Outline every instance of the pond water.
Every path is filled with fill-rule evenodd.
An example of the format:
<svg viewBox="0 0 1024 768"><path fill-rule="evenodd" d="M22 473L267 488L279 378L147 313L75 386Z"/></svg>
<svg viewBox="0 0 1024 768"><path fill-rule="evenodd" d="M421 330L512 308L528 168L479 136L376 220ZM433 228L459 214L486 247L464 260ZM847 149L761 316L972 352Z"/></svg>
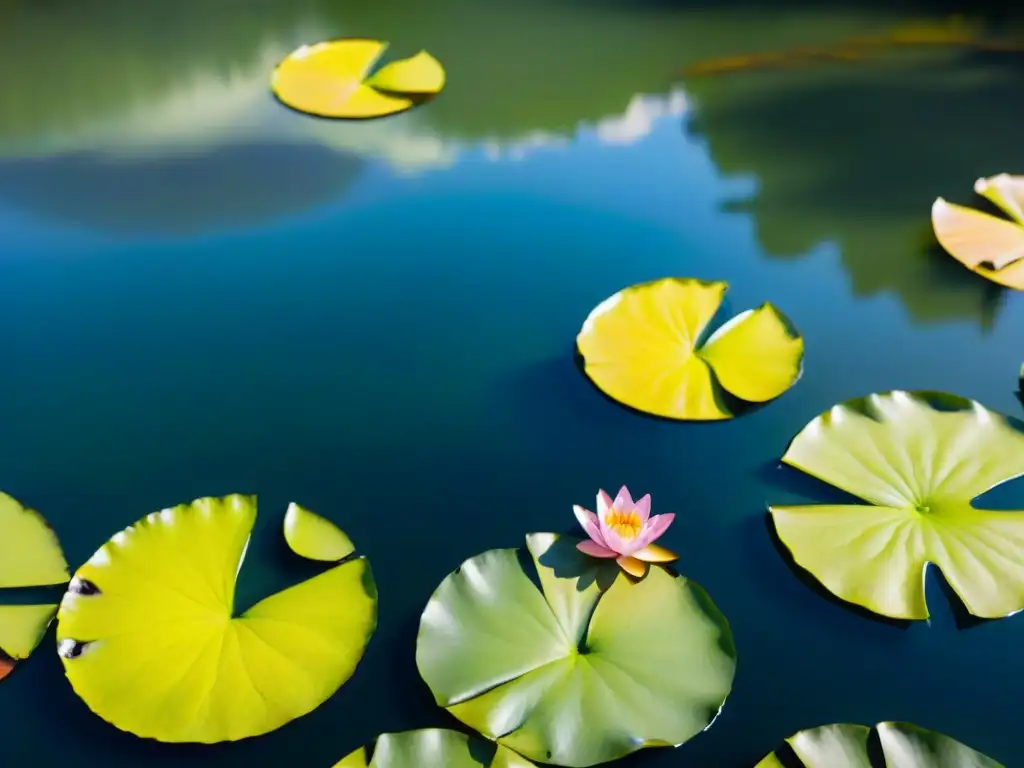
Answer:
<svg viewBox="0 0 1024 768"><path fill-rule="evenodd" d="M682 68L707 59L837 41L947 17L947 12L891 3L721 4L715 11L668 0L447 0L341 4L319 0L92 4L54 2L5 3L0 58L8 75L0 95L0 426L0 487L48 516L76 566L113 533L153 510L208 494L259 493L261 520L239 589L250 603L289 578L272 545L286 503L292 499L341 523L373 565L380 594L379 628L355 677L319 710L264 738L213 747L164 746L122 734L89 713L67 684L50 638L0 689L4 766L277 765L326 766L382 731L455 724L421 684L413 660L418 615L437 583L464 559L486 549L519 545L525 532L572 528L571 504L591 504L598 487L653 493L655 511L678 513L663 542L681 554L679 569L703 585L732 623L740 659L734 691L714 727L677 750L648 751L621 766L749 766L797 729L835 721L908 720L949 734L1011 766L1024 763L1016 705L1024 672L1024 616L961 630L935 578L929 579L930 622L902 629L858 616L799 581L777 552L765 524L765 504L821 500L822 491L776 465L791 437L812 417L845 398L897 388L947 390L1021 416L1015 381L1024 352L1024 296L999 289L957 266L930 242L929 208L936 195L967 202L975 177L1023 169L1024 57L935 47L866 61L816 63L800 69L676 77ZM734 311L772 300L806 335L806 369L800 383L775 403L730 423L668 424L628 412L602 397L575 368L572 343L590 308L625 285L670 275L727 280ZM430 105L384 121L341 125L299 116L274 103L267 86L271 66L300 43L340 36L382 37L404 55L427 47L449 70L449 88ZM1015 482L993 494L992 505L1024 507L1024 485Z"/></svg>

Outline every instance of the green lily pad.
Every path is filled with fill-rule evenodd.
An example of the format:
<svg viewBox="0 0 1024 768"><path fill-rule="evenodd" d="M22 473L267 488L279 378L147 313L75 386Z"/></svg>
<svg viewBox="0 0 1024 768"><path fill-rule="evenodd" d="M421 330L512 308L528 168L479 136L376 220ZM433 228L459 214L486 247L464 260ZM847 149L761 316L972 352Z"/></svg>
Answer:
<svg viewBox="0 0 1024 768"><path fill-rule="evenodd" d="M576 549L579 539L547 533L527 535L526 542L541 589L536 587L515 549L491 550L468 560L439 585L422 614L416 656L418 668L438 703L470 727L534 761L567 766L589 766L625 756L645 747L679 745L710 726L730 692L737 660L729 625L699 584L653 565L645 578L635 583L612 562L588 557Z"/></svg>
<svg viewBox="0 0 1024 768"><path fill-rule="evenodd" d="M340 561L355 551L355 547L347 535L332 522L292 502L287 509L284 521L284 535L287 543L293 552L307 559L333 562Z"/></svg>
<svg viewBox="0 0 1024 768"><path fill-rule="evenodd" d="M1024 511L993 511L974 508L971 500L995 486L1024 474L1024 423L990 411L974 401L939 393L894 391L840 404L811 421L794 439L781 461L859 498L867 503L769 507L779 536L797 562L837 597L882 615L902 619L926 619L929 615L924 592L924 572L928 562L936 565L972 615L984 618L1005 617L1024 607Z"/></svg>
<svg viewBox="0 0 1024 768"><path fill-rule="evenodd" d="M534 764L507 748L448 729L424 729L396 733L380 734L372 748L361 747L335 764L332 768L534 768Z"/></svg>
<svg viewBox="0 0 1024 768"><path fill-rule="evenodd" d="M642 412L679 420L725 420L736 415L722 392L749 403L764 403L781 395L800 378L805 344L788 319L769 302L735 316L704 340L709 326L722 303L728 287L726 282L705 282L690 278L666 278L625 288L599 304L586 319L577 337L577 347L585 362L585 373L607 396Z"/></svg>
<svg viewBox="0 0 1024 768"><path fill-rule="evenodd" d="M234 617L235 584L256 518L256 497L233 495L222 498L206 498L151 514L111 538L77 571L58 610L58 650L72 687L94 713L123 731L167 742L215 742L241 739L269 732L321 705L352 675L375 628L377 596L370 568L365 558L354 558L267 598Z"/></svg>
<svg viewBox="0 0 1024 768"><path fill-rule="evenodd" d="M787 745L761 760L755 768L882 768L1004 768L1001 764L949 737L908 723L882 722L872 728L854 724L834 724L801 731L786 739ZM877 739L882 759L872 759L870 745L873 739ZM786 758L785 754L791 751L798 761Z"/></svg>
<svg viewBox="0 0 1024 768"><path fill-rule="evenodd" d="M56 535L38 512L25 507L7 494L0 493L0 589L51 586L67 583L70 578L69 570ZM0 681L10 673L17 662L28 657L41 641L57 610L57 605L0 605Z"/></svg>

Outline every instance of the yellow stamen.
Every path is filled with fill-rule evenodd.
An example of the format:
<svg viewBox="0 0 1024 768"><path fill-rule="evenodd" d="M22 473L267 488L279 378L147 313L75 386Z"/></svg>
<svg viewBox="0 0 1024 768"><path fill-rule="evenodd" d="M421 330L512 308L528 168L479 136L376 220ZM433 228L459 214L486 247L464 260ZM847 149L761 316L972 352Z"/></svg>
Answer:
<svg viewBox="0 0 1024 768"><path fill-rule="evenodd" d="M624 541L631 541L639 535L643 527L640 517L634 508L626 512L613 508L608 510L605 517L605 524L613 531Z"/></svg>

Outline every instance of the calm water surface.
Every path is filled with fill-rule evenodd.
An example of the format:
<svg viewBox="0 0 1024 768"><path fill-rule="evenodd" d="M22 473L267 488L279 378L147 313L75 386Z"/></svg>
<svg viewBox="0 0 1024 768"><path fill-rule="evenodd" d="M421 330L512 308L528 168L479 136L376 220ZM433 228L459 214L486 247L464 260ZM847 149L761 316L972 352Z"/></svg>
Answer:
<svg viewBox="0 0 1024 768"><path fill-rule="evenodd" d="M821 500L823 491L776 467L790 437L812 417L842 399L891 388L943 388L1021 416L1013 391L1024 350L1024 300L960 269L931 245L928 211L936 195L967 201L976 176L1023 169L1024 65L1018 57L935 51L885 60L676 80L674 71L705 58L831 42L939 16L834 3L825 8L697 10L680 3L511 0L362 3L270 2L82 3L2 3L0 121L0 487L48 515L76 566L113 533L155 509L196 497L240 491L260 494L261 524L239 588L248 603L294 579L275 548L283 506L293 499L341 523L373 563L381 596L379 629L354 679L318 711L262 739L207 748L162 746L122 734L90 714L65 682L51 639L0 688L3 766L286 765L326 766L381 731L454 724L418 679L412 656L419 613L436 584L464 559L488 548L518 545L526 532L572 526L571 506L625 483L678 517L665 543L681 553L680 569L704 585L732 622L741 661L733 695L713 728L678 750L644 753L622 766L748 766L796 729L834 721L908 720L949 733L1011 766L1024 764L1017 703L1024 674L1024 616L960 631L937 583L929 584L933 620L904 630L867 620L823 598L793 576L765 530L765 504ZM806 335L806 373L798 385L772 405L734 422L709 425L663 423L628 413L600 396L573 366L573 338L591 307L625 285L669 275L728 280L734 311L772 300ZM266 88L270 67L297 44L348 34L390 39L399 55L427 47L449 67L449 88L435 103L387 121L343 126L302 117L275 105ZM992 504L1024 506L1024 485L998 490Z"/></svg>

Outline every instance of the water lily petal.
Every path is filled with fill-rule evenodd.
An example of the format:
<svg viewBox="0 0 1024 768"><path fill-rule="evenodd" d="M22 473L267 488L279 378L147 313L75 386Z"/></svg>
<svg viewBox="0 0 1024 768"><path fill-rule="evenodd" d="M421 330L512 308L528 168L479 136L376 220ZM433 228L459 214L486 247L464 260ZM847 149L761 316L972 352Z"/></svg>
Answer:
<svg viewBox="0 0 1024 768"><path fill-rule="evenodd" d="M627 486L622 486L615 499L613 504L619 511L627 512L633 509L635 505L629 492Z"/></svg>
<svg viewBox="0 0 1024 768"><path fill-rule="evenodd" d="M599 492L598 501L598 511L597 515L600 533L603 543L608 547L618 552L625 544L615 531L610 528L607 522L607 518L612 510L613 503L609 496L603 490Z"/></svg>
<svg viewBox="0 0 1024 768"><path fill-rule="evenodd" d="M635 509L640 519L642 525L646 525L650 516L651 502L650 494L647 494L635 503Z"/></svg>
<svg viewBox="0 0 1024 768"><path fill-rule="evenodd" d="M646 528L640 538L645 539L646 543L651 543L661 537L672 523L675 517L675 513L665 513L651 517Z"/></svg>
<svg viewBox="0 0 1024 768"><path fill-rule="evenodd" d="M619 554L630 554L637 548L631 548L633 542L625 540L614 530L605 524L603 520L601 522L601 533L603 537L605 545Z"/></svg>
<svg viewBox="0 0 1024 768"><path fill-rule="evenodd" d="M604 558L613 558L618 557L618 553L589 539L585 539L577 543L577 549L582 552L593 557Z"/></svg>
<svg viewBox="0 0 1024 768"><path fill-rule="evenodd" d="M644 548L663 535L674 519L675 513L665 513L667 514L656 515L650 518L646 527L637 538L629 542L625 550L620 550L621 554L631 555ZM615 547L608 541L609 546Z"/></svg>
<svg viewBox="0 0 1024 768"><path fill-rule="evenodd" d="M599 522L597 516L592 512L578 505L574 505L573 510L578 521L586 533L594 542L605 548L605 541L602 535Z"/></svg>
<svg viewBox="0 0 1024 768"><path fill-rule="evenodd" d="M646 563L633 557L623 555L617 558L616 562L621 567L623 571L632 576L638 578L643 577L646 573L648 566Z"/></svg>
<svg viewBox="0 0 1024 768"><path fill-rule="evenodd" d="M647 546L633 553L632 557L650 563L663 563L672 562L679 559L679 555L667 549L656 544L648 544Z"/></svg>

